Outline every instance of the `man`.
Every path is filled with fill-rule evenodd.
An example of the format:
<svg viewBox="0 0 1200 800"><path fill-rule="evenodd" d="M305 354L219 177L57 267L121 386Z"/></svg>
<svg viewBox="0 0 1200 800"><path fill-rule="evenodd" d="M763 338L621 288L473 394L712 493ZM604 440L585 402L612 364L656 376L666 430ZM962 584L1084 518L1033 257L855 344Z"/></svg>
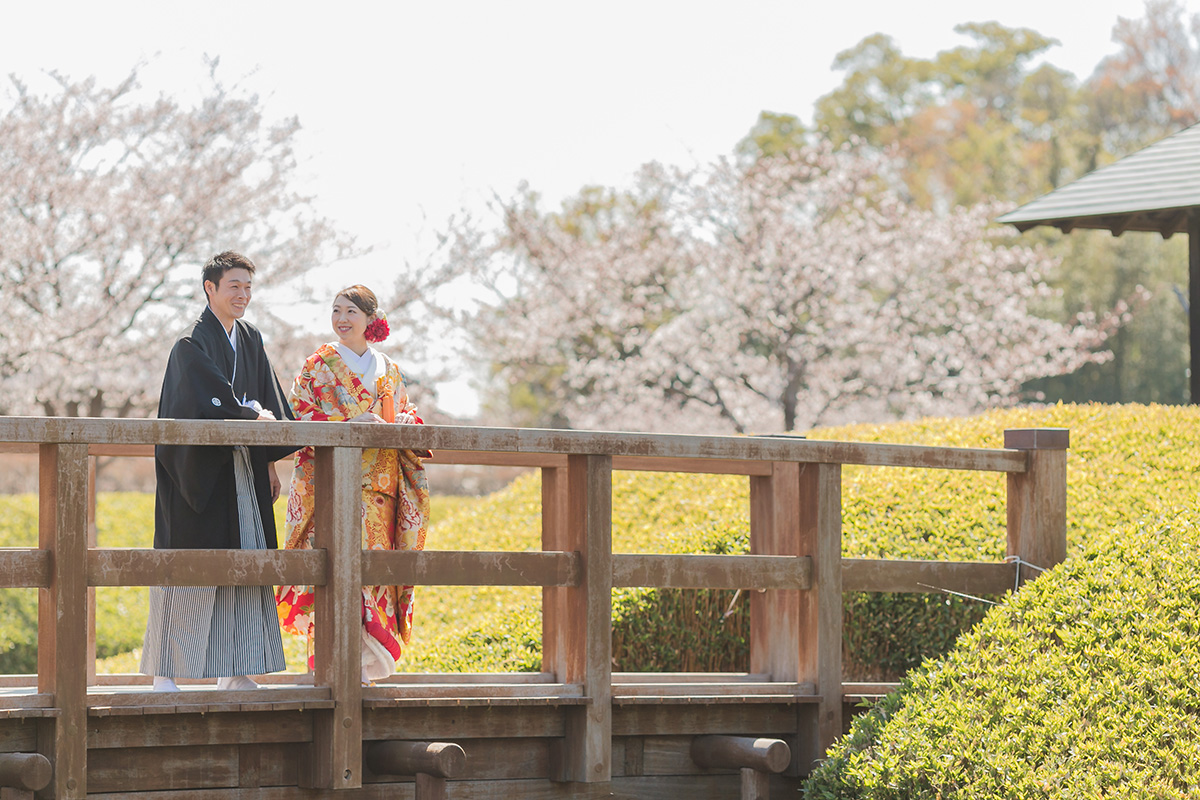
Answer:
<svg viewBox="0 0 1200 800"><path fill-rule="evenodd" d="M228 250L213 257L203 268L202 283L209 303L197 321L175 342L166 368L158 412L159 418L223 420L294 419L265 352L259 330L241 320L250 299L255 265L245 256ZM155 691L179 691L174 679L218 677L218 689L251 689L258 685L248 677L286 668L272 587L151 587L150 612L140 668L143 673L154 676ZM295 451L298 447L191 446L160 445L156 447L155 548L209 548L258 549L278 547L272 506L281 489L272 462Z"/></svg>

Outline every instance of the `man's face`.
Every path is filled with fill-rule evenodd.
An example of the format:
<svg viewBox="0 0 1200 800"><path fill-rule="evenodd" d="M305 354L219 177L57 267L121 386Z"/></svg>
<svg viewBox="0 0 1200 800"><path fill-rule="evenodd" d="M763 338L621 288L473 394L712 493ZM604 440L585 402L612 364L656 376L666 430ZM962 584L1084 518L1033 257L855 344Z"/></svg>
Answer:
<svg viewBox="0 0 1200 800"><path fill-rule="evenodd" d="M210 281L205 281L204 285L210 306L219 319L228 324L243 316L251 298L251 283L252 277L249 271L243 268L235 268L226 271L220 278L219 284L215 285Z"/></svg>

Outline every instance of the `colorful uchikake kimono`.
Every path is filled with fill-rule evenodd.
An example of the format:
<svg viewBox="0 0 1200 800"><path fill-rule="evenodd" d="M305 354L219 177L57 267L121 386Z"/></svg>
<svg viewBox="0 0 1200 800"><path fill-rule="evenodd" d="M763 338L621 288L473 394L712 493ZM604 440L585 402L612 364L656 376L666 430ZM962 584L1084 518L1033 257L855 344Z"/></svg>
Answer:
<svg viewBox="0 0 1200 800"><path fill-rule="evenodd" d="M343 345L325 344L307 359L292 388L289 400L298 420L347 421L369 411L398 423L417 424L421 422L408 398L403 376L393 361L371 347L360 358ZM429 451L365 449L362 456L362 548L380 550L423 550L429 515L429 491L422 459L430 456ZM378 680L392 674L403 647L411 638L414 590L412 586L367 586L362 591L363 680ZM314 454L311 446L298 453L291 485L285 527L287 549L307 549L313 546L314 504ZM285 630L308 638L310 669L313 665L312 649L314 601L312 586L282 586L277 589L278 614Z"/></svg>

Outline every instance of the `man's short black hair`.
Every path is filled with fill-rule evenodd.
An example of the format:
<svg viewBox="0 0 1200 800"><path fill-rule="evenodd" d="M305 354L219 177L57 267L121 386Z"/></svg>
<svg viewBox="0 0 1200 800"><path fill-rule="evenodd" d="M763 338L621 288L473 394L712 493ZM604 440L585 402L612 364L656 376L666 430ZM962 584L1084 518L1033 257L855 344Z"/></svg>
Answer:
<svg viewBox="0 0 1200 800"><path fill-rule="evenodd" d="M202 291L205 283L211 281L215 286L219 286L221 279L228 270L235 269L246 269L252 276L255 272L256 268L253 262L247 257L234 251L224 251L214 256L205 264L202 274Z"/></svg>

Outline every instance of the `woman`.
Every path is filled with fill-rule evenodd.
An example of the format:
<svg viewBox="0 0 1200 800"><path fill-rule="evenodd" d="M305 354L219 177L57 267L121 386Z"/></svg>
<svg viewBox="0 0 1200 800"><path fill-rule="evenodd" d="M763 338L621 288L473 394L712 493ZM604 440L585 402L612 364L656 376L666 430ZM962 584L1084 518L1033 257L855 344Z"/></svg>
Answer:
<svg viewBox="0 0 1200 800"><path fill-rule="evenodd" d="M322 345L306 362L288 397L297 419L377 423L421 424L409 402L403 376L393 361L368 343L384 341L390 331L372 290L356 284L338 293L333 304L331 323L339 341ZM427 451L367 449L362 455L362 546L366 549L420 550L424 548L429 512L429 492L422 460L431 454ZM362 677L364 684L392 675L403 645L410 641L413 609L413 586L376 586L363 588ZM285 527L286 548L293 549L313 547L314 501L314 455L311 447L299 452L291 484ZM314 600L312 586L280 586L277 591L279 615L284 629L308 639L310 669L313 665L312 649Z"/></svg>

